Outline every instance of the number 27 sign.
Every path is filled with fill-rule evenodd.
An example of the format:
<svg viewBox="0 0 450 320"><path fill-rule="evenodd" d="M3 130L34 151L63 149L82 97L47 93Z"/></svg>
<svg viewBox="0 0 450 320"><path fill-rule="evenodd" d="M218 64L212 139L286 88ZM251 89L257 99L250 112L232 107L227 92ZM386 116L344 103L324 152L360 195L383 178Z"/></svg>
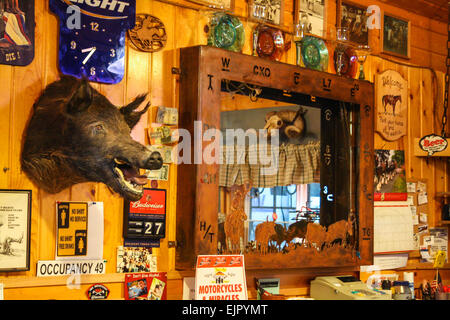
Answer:
<svg viewBox="0 0 450 320"><path fill-rule="evenodd" d="M162 189L156 189L144 188L144 192L142 198L137 201L124 201L124 238L133 239L157 239L165 237L166 211L166 190Z"/></svg>

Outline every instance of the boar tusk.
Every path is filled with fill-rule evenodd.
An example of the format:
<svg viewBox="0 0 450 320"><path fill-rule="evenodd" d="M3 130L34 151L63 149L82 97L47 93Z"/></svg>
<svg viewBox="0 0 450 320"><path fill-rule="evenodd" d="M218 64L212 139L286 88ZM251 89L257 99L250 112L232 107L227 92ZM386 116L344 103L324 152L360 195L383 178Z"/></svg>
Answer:
<svg viewBox="0 0 450 320"><path fill-rule="evenodd" d="M127 164L127 163L116 158L114 158L115 163L120 165L124 165Z"/></svg>

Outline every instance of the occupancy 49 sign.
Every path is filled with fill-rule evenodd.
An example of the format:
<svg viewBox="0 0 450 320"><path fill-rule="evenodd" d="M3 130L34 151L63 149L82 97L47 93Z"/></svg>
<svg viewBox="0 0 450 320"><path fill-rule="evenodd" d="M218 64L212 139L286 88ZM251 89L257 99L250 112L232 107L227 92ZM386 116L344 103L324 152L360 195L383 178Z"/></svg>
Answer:
<svg viewBox="0 0 450 320"><path fill-rule="evenodd" d="M244 259L244 255L199 255L197 258L195 284L195 300L248 300L245 273Z"/></svg>

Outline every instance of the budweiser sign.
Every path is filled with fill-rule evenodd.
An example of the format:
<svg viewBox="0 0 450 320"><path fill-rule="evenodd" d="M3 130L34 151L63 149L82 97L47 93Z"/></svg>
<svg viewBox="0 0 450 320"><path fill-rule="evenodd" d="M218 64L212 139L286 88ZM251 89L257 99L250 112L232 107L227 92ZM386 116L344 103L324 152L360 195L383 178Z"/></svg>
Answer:
<svg viewBox="0 0 450 320"><path fill-rule="evenodd" d="M142 198L137 201L131 202L129 204L129 213L148 214L165 214L166 201L166 197L165 190L157 189L149 189L145 188Z"/></svg>
<svg viewBox="0 0 450 320"><path fill-rule="evenodd" d="M435 153L444 151L447 147L448 143L446 139L438 135L432 134L424 136L420 139L419 144L420 148L429 154L427 156L431 156Z"/></svg>

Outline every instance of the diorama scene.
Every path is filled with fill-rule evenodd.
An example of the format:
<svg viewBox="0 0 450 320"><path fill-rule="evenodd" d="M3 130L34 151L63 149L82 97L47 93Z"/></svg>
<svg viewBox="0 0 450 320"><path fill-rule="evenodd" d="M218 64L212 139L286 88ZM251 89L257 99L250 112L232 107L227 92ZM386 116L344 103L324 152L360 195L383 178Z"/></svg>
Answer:
<svg viewBox="0 0 450 320"><path fill-rule="evenodd" d="M283 261L296 262L300 266L311 266L327 258L340 257L342 265L356 260L357 248L357 216L355 212L354 190L351 186L355 178L354 166L355 156L354 151L358 123L354 121L356 112L349 107L338 104L322 107L297 105L265 98L236 97L237 93L229 85L230 92L223 91L220 118L221 130L224 137L221 149L223 156L219 171L218 254L245 254L247 260L253 257L260 261ZM277 160L263 166L263 153ZM281 92L271 91L272 95L282 97ZM239 110L232 110L235 103L239 103ZM245 136L231 137L243 132ZM337 141L336 132L342 138ZM264 88L260 96L265 97ZM277 136L271 135L278 129ZM341 157L335 158L337 151ZM341 188L347 186L347 190Z"/></svg>
<svg viewBox="0 0 450 320"><path fill-rule="evenodd" d="M450 300L450 276L448 228L450 224L450 185L448 104L450 73L449 1L437 0L0 0L0 300L142 300L172 318L219 317L232 311L231 317L284 314L288 304L231 304L222 310L212 305L197 307L194 300ZM154 300L183 300L174 309ZM119 306L128 316L138 307ZM297 313L306 309L294 305Z"/></svg>

